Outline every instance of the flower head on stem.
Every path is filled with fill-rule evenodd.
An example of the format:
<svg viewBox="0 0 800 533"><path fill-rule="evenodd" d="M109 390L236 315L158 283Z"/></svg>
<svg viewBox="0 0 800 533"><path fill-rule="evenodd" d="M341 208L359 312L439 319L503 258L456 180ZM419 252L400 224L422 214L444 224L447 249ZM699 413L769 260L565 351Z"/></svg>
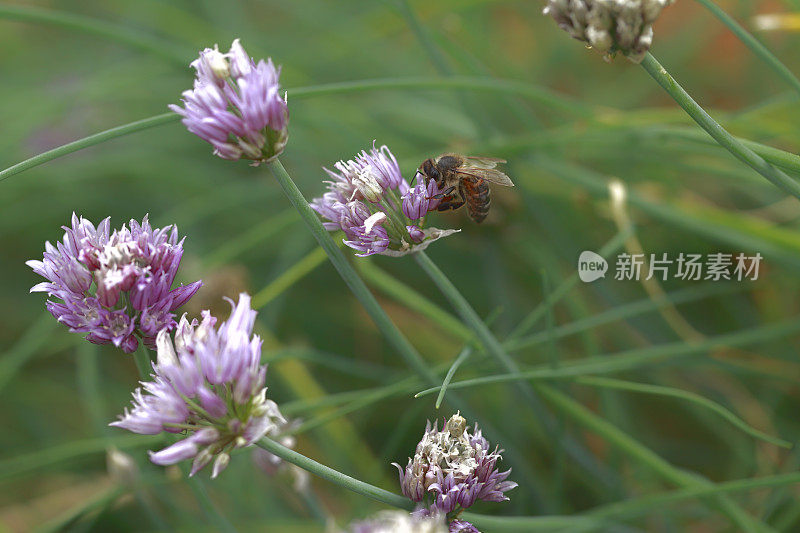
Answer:
<svg viewBox="0 0 800 533"><path fill-rule="evenodd" d="M251 309L249 295L241 293L237 305L231 302L233 309L228 320L215 329L216 319L206 310L200 323L182 318L172 339L167 330L158 334L158 360L153 365L152 381L146 382L134 392L133 408L109 425L123 428L139 434L186 433L185 438L162 450L150 453L151 461L162 466L193 458L191 476L213 461L212 478L216 477L228 464L231 450L248 446L268 434L275 434L285 421L274 401L266 399L266 365L260 365L262 339L252 333L256 312Z"/></svg>
<svg viewBox="0 0 800 533"><path fill-rule="evenodd" d="M663 9L675 0L549 0L543 12L550 15L562 29L575 39L586 42L589 46L601 52L608 61L618 52L622 52L632 62L639 63L651 46L653 38L653 25Z"/></svg>
<svg viewBox="0 0 800 533"><path fill-rule="evenodd" d="M55 246L46 241L43 261L33 260L26 262L36 273L48 280L31 287L31 292L44 292L58 300L48 300L46 306L49 312L72 331L86 333L86 339L97 344L113 344L127 353L135 352L139 344L139 338L152 349L159 331L173 329L176 324L173 312L191 298L203 283L199 281L172 289L183 252L183 238L179 242L177 227L152 228L146 215L141 223L131 219L129 228L124 225L118 230L110 231L110 218L106 218L97 226L73 213L70 227L64 226L65 234Z"/></svg>
<svg viewBox="0 0 800 533"><path fill-rule="evenodd" d="M425 433L417 446L414 457L410 458L405 469L393 462L400 472L400 483L403 494L415 502L424 502L427 506L426 512L440 512L455 518L462 510L471 506L478 500L498 502L508 500L504 493L518 486L515 482L507 481L510 471L501 472L495 467L503 452L496 447L493 451L476 424L471 434L464 418L456 414L445 422L443 428L438 430L438 420L433 426L428 422Z"/></svg>
<svg viewBox="0 0 800 533"><path fill-rule="evenodd" d="M183 118L182 122L188 130L214 146L214 154L227 160L249 159L256 165L272 160L282 153L288 140L288 109L286 97L281 95L279 81L280 69L275 67L271 59L254 61L236 38L227 54L221 53L215 44L214 49L206 48L191 65L196 71L194 88L182 93L183 108L173 104L168 107Z"/></svg>
<svg viewBox="0 0 800 533"><path fill-rule="evenodd" d="M327 192L309 204L325 221L324 226L331 231L342 230L345 234L345 244L359 252L360 257L376 254L399 256L426 248L433 241L459 231L424 227L425 214L436 209L440 201L435 197L440 193L433 179L426 184L418 178L414 188L403 178L395 157L385 145L377 149L374 144L369 152L363 151L352 160L335 162L334 170L324 169L330 178Z"/></svg>

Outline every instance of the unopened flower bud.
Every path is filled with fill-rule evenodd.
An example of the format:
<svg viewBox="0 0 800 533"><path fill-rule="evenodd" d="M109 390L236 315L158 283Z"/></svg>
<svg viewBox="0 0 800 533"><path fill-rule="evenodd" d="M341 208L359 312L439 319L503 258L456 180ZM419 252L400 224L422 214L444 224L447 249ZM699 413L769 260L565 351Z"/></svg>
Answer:
<svg viewBox="0 0 800 533"><path fill-rule="evenodd" d="M466 420L458 413L452 416L447 422L445 426L445 430L449 432L454 438L458 438L462 436L466 428Z"/></svg>

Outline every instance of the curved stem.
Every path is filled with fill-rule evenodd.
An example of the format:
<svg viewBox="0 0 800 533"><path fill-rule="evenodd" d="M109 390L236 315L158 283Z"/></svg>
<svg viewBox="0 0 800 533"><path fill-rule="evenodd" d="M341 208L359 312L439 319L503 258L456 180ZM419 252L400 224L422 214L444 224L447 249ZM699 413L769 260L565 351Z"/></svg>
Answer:
<svg viewBox="0 0 800 533"><path fill-rule="evenodd" d="M731 135L706 112L678 83L651 54L647 53L641 63L643 67L689 115L699 125L722 146L738 159L752 168L786 193L800 198L800 183L766 161Z"/></svg>
<svg viewBox="0 0 800 533"><path fill-rule="evenodd" d="M739 137L735 137L740 143L754 152L768 162L785 170L800 173L800 155L796 154L767 145ZM659 135L701 143L715 146L719 145L714 140L710 138L702 132L695 129L667 127L669 128L650 128L649 130Z"/></svg>
<svg viewBox="0 0 800 533"><path fill-rule="evenodd" d="M165 113L113 128L83 138L42 153L0 171L0 181L19 173L57 158L101 143L119 137L161 125L178 121L181 117L173 113Z"/></svg>
<svg viewBox="0 0 800 533"><path fill-rule="evenodd" d="M349 476L315 461L268 438L262 438L256 445L288 462L293 464L311 473L358 494L365 496L394 507L409 510L414 509L414 502L403 496L382 489Z"/></svg>
<svg viewBox="0 0 800 533"><path fill-rule="evenodd" d="M763 61L797 92L800 93L800 80L767 48L735 20L711 0L695 0L708 10L735 34L757 57Z"/></svg>

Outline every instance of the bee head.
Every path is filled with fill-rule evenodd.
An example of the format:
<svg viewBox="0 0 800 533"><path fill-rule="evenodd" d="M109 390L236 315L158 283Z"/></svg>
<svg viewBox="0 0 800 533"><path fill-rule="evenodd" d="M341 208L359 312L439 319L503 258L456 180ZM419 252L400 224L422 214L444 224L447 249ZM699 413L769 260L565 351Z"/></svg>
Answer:
<svg viewBox="0 0 800 533"><path fill-rule="evenodd" d="M432 179L438 181L440 175L432 159L428 159L424 161L420 168L421 173L428 179Z"/></svg>

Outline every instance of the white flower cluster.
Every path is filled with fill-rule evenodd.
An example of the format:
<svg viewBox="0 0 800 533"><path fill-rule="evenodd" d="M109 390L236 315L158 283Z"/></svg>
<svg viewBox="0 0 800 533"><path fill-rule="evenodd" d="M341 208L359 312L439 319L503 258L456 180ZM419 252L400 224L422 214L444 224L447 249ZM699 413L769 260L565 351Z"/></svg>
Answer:
<svg viewBox="0 0 800 533"><path fill-rule="evenodd" d="M583 41L604 54L606 59L612 58L615 53L621 52L630 60L637 63L641 61L652 44L653 36L653 24L665 7L671 4L676 0L549 0L543 12L551 16L559 26L574 38Z"/></svg>

